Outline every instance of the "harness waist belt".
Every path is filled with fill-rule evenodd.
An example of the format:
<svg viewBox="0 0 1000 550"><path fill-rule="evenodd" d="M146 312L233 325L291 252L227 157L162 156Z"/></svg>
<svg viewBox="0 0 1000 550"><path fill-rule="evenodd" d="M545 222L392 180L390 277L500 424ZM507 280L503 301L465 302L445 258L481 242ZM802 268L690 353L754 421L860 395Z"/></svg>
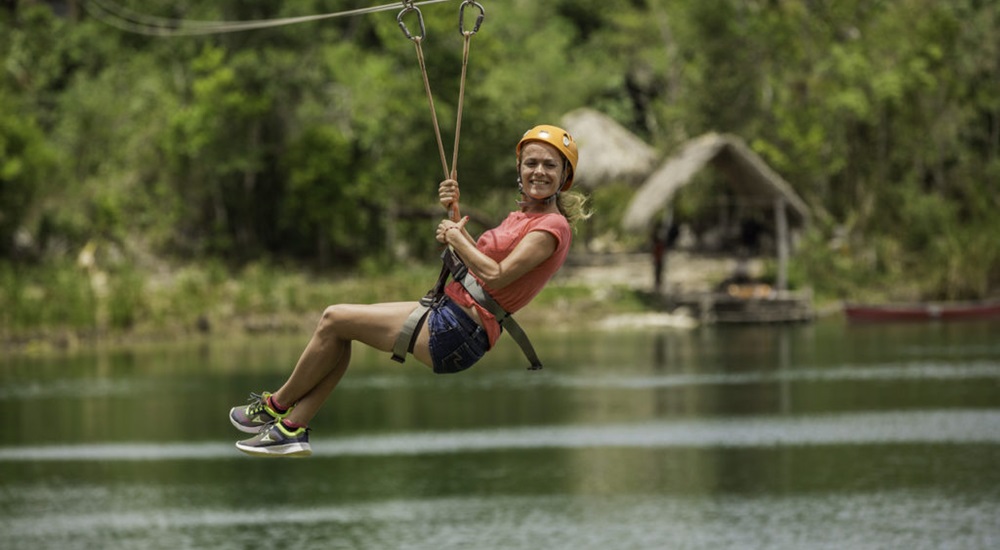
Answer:
<svg viewBox="0 0 1000 550"><path fill-rule="evenodd" d="M395 342L392 358L401 363L405 361L405 355L413 350L417 336L430 310L444 295L444 286L449 274L460 283L475 301L494 316L502 328L506 330L520 347L530 364L529 370L537 370L542 368L542 364L532 344L524 331L511 315L500 306L478 282L458 256L449 247L442 255L443 267L435 287L422 298L419 305L409 316Z"/></svg>

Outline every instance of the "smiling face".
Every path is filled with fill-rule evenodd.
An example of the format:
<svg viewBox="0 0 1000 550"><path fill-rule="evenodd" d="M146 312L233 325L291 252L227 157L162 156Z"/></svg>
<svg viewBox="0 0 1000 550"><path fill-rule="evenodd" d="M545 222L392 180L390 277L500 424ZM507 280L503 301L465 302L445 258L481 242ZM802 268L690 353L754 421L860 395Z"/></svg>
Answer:
<svg viewBox="0 0 1000 550"><path fill-rule="evenodd" d="M528 196L535 199L542 200L554 195L562 186L564 179L564 161L562 155L554 146L541 142L528 142L521 150L521 157L519 169L523 191Z"/></svg>

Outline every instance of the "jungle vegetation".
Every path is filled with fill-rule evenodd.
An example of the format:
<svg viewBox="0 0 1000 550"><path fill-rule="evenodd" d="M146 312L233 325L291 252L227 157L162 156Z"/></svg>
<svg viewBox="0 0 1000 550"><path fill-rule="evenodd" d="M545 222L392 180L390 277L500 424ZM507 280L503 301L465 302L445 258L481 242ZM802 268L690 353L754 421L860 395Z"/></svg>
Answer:
<svg viewBox="0 0 1000 550"><path fill-rule="evenodd" d="M432 234L441 166L413 45L401 34L393 11L243 32L189 36L148 36L109 25L108 6L156 17L202 21L267 19L335 12L378 4L369 0L300 0L292 2L245 0L3 0L0 11L0 324L11 330L61 322L79 327L131 325L168 309L152 302L161 275L199 268L196 275L180 277L185 296L209 296L236 274L268 284L272 270L373 275L435 262ZM480 0L488 15L472 42L458 172L466 199L482 220L498 220L514 200L513 145L524 129L583 106L605 112L666 155L686 140L710 130L738 134L801 194L814 214L810 228L794 257L794 281L830 298L974 299L998 295L1000 281L1000 3L978 0ZM447 151L453 138L462 51L456 1L424 6L426 60ZM615 240L628 193L594 192L599 213L589 231ZM112 296L104 309L90 307L102 296ZM247 309L274 307L247 300Z"/></svg>

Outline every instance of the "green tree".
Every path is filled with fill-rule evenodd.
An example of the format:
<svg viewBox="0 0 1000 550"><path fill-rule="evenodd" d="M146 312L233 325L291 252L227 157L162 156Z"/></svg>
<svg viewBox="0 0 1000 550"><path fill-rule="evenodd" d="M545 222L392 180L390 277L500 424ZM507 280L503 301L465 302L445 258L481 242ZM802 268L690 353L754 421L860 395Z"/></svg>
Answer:
<svg viewBox="0 0 1000 550"><path fill-rule="evenodd" d="M710 130L739 133L805 197L814 213L813 252L802 256L802 275L821 281L838 272L852 284L828 283L838 293L856 292L863 285L934 297L978 296L1000 289L996 212L1000 171L1000 63L1000 7L995 2L738 0L509 0L486 3L487 19L472 43L458 170L467 202L482 207L484 218L502 216L515 192L512 146L523 129L583 106L599 108L647 139L665 155L686 139ZM0 11L0 98L5 108L0 115L0 253L11 256L14 234L27 235L47 262L97 241L130 253L220 260L237 264L261 257L349 267L371 258L434 257L435 188L443 174L413 45L402 35L391 12L232 34L156 37L126 32L109 24L111 14L85 11L58 18L45 3L19 3ZM447 158L451 162L463 41L456 24L457 2L424 6L424 49ZM285 17L363 6L361 2L264 3L117 0L117 5L150 16L207 21ZM614 193L606 210L619 213L629 194Z"/></svg>

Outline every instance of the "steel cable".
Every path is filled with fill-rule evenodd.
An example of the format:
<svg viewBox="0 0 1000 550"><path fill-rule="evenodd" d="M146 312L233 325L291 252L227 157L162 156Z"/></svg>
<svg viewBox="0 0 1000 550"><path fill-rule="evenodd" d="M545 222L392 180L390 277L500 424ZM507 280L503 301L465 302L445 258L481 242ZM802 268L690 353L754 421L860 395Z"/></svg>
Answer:
<svg viewBox="0 0 1000 550"><path fill-rule="evenodd" d="M106 0L85 0L84 5L88 13L102 22L128 32L156 36L183 36L228 33L276 27L342 17L355 16L396 9L399 7L399 2L366 8L361 8L330 13L293 17L245 21L211 21L178 19L153 16L136 12ZM434 4L454 0L424 0L412 3L415 6Z"/></svg>

